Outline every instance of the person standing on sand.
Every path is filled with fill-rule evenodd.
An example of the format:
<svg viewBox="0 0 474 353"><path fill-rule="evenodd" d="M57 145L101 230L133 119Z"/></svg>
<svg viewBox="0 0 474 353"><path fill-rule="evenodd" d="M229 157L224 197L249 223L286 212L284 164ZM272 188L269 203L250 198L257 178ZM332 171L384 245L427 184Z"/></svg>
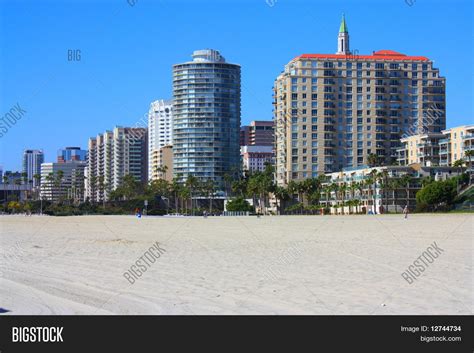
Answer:
<svg viewBox="0 0 474 353"><path fill-rule="evenodd" d="M408 205L406 205L403 210L404 218L407 219L408 213Z"/></svg>

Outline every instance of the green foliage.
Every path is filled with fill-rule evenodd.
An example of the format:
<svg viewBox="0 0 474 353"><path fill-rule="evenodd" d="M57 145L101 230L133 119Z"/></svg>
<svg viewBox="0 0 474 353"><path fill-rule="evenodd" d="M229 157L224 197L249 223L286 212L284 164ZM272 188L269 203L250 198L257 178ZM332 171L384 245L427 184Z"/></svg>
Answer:
<svg viewBox="0 0 474 353"><path fill-rule="evenodd" d="M227 203L226 208L229 211L252 212L254 211L253 207L249 204L249 202L241 197L237 197L237 198L231 200Z"/></svg>
<svg viewBox="0 0 474 353"><path fill-rule="evenodd" d="M7 206L8 210L12 213L17 213L21 212L23 208L20 202L16 201L10 201Z"/></svg>
<svg viewBox="0 0 474 353"><path fill-rule="evenodd" d="M418 191L416 195L417 207L418 210L434 210L447 209L452 205L457 193L456 189L457 187L457 178L452 178L447 180L435 181L425 185L422 189Z"/></svg>
<svg viewBox="0 0 474 353"><path fill-rule="evenodd" d="M285 211L289 212L300 211L304 209L304 207L303 203L297 203L295 204L290 206L285 209Z"/></svg>

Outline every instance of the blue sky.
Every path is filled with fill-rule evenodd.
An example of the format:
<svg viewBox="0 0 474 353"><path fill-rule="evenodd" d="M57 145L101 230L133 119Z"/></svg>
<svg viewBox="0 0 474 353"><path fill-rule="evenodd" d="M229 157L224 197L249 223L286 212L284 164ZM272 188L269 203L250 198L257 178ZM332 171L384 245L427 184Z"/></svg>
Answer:
<svg viewBox="0 0 474 353"><path fill-rule="evenodd" d="M376 50L389 49L412 55L423 55L433 60L447 80L447 127L473 122L473 6L471 0L439 1L417 0L410 6L403 0L352 1L244 0L239 1L129 0L135 6L130 6L126 0L92 1L0 1L0 113L2 118L17 102L27 112L0 140L0 163L4 170L20 169L23 148L44 148L46 161L55 161L57 149L67 146L87 147L87 139L117 125L133 125L144 116L152 100L172 97L171 67L175 63L188 61L193 50L205 48L218 49L227 60L242 65L242 123L252 120L268 120L272 118L272 82L289 60L302 53L335 53L341 13L345 13L351 40L351 49L357 49L360 54L369 54ZM81 50L81 61L68 62L67 51L73 49Z"/></svg>

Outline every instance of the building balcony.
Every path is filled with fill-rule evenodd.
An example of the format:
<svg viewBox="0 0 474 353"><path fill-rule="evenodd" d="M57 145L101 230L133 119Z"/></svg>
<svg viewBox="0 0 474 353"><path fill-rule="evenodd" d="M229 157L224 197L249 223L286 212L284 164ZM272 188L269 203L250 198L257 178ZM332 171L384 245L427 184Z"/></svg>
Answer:
<svg viewBox="0 0 474 353"><path fill-rule="evenodd" d="M468 146L463 146L462 150L465 151L473 151L474 149L474 145L470 145Z"/></svg>
<svg viewBox="0 0 474 353"><path fill-rule="evenodd" d="M474 134L467 134L461 139L466 140L474 140Z"/></svg>
<svg viewBox="0 0 474 353"><path fill-rule="evenodd" d="M423 143L419 143L415 146L423 148L424 147L438 147L439 145L435 143L431 142L421 142Z"/></svg>

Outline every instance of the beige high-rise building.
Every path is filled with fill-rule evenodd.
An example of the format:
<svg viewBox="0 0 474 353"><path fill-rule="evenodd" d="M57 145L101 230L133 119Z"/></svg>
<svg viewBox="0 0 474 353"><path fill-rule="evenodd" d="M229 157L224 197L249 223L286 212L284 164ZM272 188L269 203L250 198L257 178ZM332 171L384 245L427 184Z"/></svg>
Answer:
<svg viewBox="0 0 474 353"><path fill-rule="evenodd" d="M120 186L125 175L132 175L137 182L147 183L148 158L147 147L147 128L115 127L113 131L107 131L103 134L99 134L96 138L89 138L87 164L85 179L85 198L94 202L108 200L110 192Z"/></svg>
<svg viewBox="0 0 474 353"><path fill-rule="evenodd" d="M276 168L276 175L278 184L286 184L291 180L300 180L331 172L367 165L369 155L375 154L386 164L391 164L396 160L401 138L420 133L440 133L445 127L445 78L440 76L432 61L425 56L410 56L389 50L381 50L369 55L360 55L350 51L348 28L343 17L338 36L338 49L336 54L302 54L290 61L276 80L274 86L274 105Z"/></svg>
<svg viewBox="0 0 474 353"><path fill-rule="evenodd" d="M166 145L157 150L153 150L151 154L149 164L152 175L148 178L151 180L163 179L168 181L172 181L173 177L173 149L172 145Z"/></svg>

